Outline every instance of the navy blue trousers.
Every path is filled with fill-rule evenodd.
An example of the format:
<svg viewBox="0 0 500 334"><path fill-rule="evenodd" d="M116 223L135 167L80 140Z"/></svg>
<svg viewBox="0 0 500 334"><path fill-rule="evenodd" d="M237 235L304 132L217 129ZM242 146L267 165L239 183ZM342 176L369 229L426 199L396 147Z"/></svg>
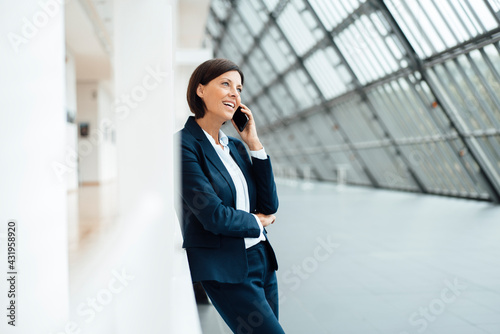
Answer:
<svg viewBox="0 0 500 334"><path fill-rule="evenodd" d="M270 263L268 250L269 244L265 241L247 249L247 256L249 268L249 273L244 282L235 284L229 283L222 283L215 281L203 281L201 282L212 303L227 324L235 334L285 334L278 320L278 290L276 274Z"/></svg>

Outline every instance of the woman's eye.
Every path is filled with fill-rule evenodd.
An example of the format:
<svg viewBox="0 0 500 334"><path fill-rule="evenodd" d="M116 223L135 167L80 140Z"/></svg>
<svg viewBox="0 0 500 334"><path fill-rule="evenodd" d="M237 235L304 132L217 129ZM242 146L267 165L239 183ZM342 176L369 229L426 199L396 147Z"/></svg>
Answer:
<svg viewBox="0 0 500 334"><path fill-rule="evenodd" d="M226 82L221 83L226 86L229 86L229 84L230 83Z"/></svg>
<svg viewBox="0 0 500 334"><path fill-rule="evenodd" d="M242 89L240 88L239 88L236 90L240 93L242 93Z"/></svg>

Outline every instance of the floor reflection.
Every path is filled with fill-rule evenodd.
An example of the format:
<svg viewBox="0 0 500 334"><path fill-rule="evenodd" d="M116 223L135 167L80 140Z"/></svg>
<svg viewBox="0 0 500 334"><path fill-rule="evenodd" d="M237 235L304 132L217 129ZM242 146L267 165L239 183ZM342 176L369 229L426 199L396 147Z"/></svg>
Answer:
<svg viewBox="0 0 500 334"><path fill-rule="evenodd" d="M68 193L68 213L69 229L68 229L70 253L76 254L84 251L87 247L112 228L115 224L118 216L117 205L117 187L116 182L110 182L99 185L92 185L82 186L77 190Z"/></svg>

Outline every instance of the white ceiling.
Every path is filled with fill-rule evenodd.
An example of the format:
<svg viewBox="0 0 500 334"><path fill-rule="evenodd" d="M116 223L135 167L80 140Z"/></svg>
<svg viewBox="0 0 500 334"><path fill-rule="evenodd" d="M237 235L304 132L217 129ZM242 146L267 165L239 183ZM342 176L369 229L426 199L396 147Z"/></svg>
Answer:
<svg viewBox="0 0 500 334"><path fill-rule="evenodd" d="M113 19L112 21L113 15L113 0L88 0L93 3L94 7L104 26L111 37L112 40L113 30Z"/></svg>
<svg viewBox="0 0 500 334"><path fill-rule="evenodd" d="M112 69L111 63L113 30L113 2L118 0L75 0L66 2L65 9L66 31L66 44L75 59L77 81L95 81L111 79ZM177 8L175 19L176 27L176 43L178 48L187 49L200 49L205 33L206 19L208 15L210 0L171 0Z"/></svg>
<svg viewBox="0 0 500 334"><path fill-rule="evenodd" d="M93 5L92 2L85 0L77 0L75 1L67 1L65 7L65 16L66 44L75 59L77 81L93 81L110 79L111 73L111 67L110 54L96 32L99 27L98 22L90 19L88 5ZM96 1L104 1L102 0L93 0ZM89 10L97 10L92 8Z"/></svg>
<svg viewBox="0 0 500 334"><path fill-rule="evenodd" d="M177 48L201 48L203 39L205 35L205 28L209 10L210 0L178 0L177 21Z"/></svg>

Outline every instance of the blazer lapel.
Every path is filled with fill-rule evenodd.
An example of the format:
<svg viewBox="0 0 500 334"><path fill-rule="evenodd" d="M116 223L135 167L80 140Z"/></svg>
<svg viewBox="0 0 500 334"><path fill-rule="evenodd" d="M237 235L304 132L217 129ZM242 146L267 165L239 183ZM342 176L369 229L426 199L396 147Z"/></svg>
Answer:
<svg viewBox="0 0 500 334"><path fill-rule="evenodd" d="M216 167L219 172L224 178L228 184L235 202L236 204L236 190L233 182L229 173L225 167L217 153L212 145L201 128L196 122L193 116L190 116L188 120L185 125L185 128L189 130L194 137L199 141L203 149L205 155L210 162Z"/></svg>

